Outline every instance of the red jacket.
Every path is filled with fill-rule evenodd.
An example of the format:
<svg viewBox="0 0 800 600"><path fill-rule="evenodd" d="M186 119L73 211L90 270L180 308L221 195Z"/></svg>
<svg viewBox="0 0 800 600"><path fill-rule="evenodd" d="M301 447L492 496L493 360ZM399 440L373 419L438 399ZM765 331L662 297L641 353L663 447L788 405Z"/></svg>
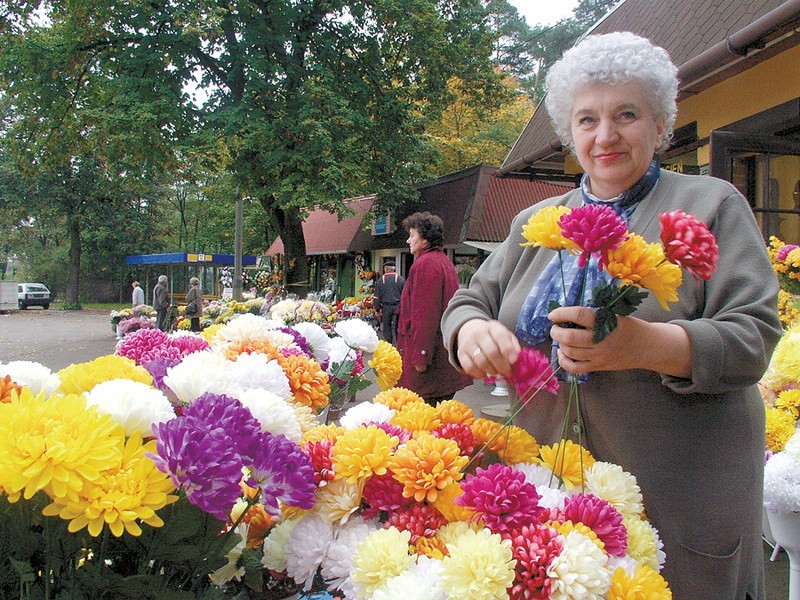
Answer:
<svg viewBox="0 0 800 600"><path fill-rule="evenodd" d="M459 286L457 275L453 264L440 247L423 250L413 263L404 286L400 305L397 346L403 361L403 372L398 385L411 390L426 398L451 395L473 383L472 378L456 370L449 362L447 351L443 343L440 321L445 308ZM416 370L415 365L425 366L426 370L421 373Z"/></svg>

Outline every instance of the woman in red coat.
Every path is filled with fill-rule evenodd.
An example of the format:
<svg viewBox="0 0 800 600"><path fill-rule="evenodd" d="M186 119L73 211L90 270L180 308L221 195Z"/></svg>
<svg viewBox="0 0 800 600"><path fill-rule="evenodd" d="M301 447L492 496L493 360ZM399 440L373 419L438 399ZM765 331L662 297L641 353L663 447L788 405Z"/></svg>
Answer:
<svg viewBox="0 0 800 600"><path fill-rule="evenodd" d="M409 233L408 243L415 260L409 272L401 297L398 325L397 347L402 356L404 370L397 385L411 390L422 396L429 404L435 405L438 401L452 399L455 393L473 383L472 378L458 371L450 364L447 351L443 343L440 321L447 304L459 286L455 267L443 250L443 223L440 217L427 212L413 213L403 221L403 226Z"/></svg>

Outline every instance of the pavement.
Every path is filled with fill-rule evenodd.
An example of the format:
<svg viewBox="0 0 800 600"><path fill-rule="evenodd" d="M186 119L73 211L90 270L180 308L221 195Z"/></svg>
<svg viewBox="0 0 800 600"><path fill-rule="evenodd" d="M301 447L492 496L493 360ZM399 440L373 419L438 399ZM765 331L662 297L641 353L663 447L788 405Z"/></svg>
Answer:
<svg viewBox="0 0 800 600"><path fill-rule="evenodd" d="M31 308L27 310L0 314L0 361L23 360L37 361L56 371L73 363L84 362L115 351L116 338L111 329L108 311L85 310L81 311L45 310L38 308ZM472 385L456 393L455 398L470 406L476 415L499 420L507 413L509 404L507 397L492 395L496 387L477 380ZM789 598L789 562L785 551L778 551L772 561L773 547L764 541L767 600L783 600ZM356 395L356 403L368 400L380 391L377 385L373 384Z"/></svg>

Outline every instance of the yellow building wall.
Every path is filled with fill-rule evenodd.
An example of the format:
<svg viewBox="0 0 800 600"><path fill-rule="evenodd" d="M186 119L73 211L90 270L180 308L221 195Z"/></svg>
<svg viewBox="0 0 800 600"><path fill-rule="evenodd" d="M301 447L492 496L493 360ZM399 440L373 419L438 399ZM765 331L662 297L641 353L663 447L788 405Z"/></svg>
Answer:
<svg viewBox="0 0 800 600"><path fill-rule="evenodd" d="M683 100L679 105L675 129L696 120L698 138L705 138L713 130L748 117L800 96L800 45L761 63L734 77L720 83L696 95ZM698 164L708 164L709 160L708 145L698 149Z"/></svg>

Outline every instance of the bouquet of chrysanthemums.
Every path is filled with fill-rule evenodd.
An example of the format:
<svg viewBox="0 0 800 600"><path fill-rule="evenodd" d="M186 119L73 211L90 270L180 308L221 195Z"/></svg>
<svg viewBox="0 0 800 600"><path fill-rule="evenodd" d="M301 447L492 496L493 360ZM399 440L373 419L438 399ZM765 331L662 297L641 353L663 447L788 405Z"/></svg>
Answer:
<svg viewBox="0 0 800 600"><path fill-rule="evenodd" d="M206 330L202 336L142 329L119 341L116 354L69 366L56 373L41 364L25 361L0 362L0 555L9 559L0 563L0 597L85 598L95 597L222 598L291 581L262 567L260 544L282 511L312 509L317 489L313 459L300 445L303 435L316 427L328 400L331 338L315 324L302 324L293 329L248 313ZM379 375L384 363L394 362L375 349L371 363ZM390 346L379 349L388 356L398 352ZM244 580L244 563L252 567Z"/></svg>
<svg viewBox="0 0 800 600"><path fill-rule="evenodd" d="M768 250L773 268L780 283L780 289L778 301L779 315L783 324L787 326L795 322L800 316L800 302L797 297L800 293L800 247L795 244L788 244L772 235L769 240Z"/></svg>
<svg viewBox="0 0 800 600"><path fill-rule="evenodd" d="M759 387L766 405L766 445L767 455L776 452L781 452L789 439L795 432L800 410L800 342L800 324L795 324L786 331L776 346L771 358L769 366L759 383Z"/></svg>
<svg viewBox="0 0 800 600"><path fill-rule="evenodd" d="M432 407L414 393L401 387L380 392L371 403L356 404L343 415L340 426L321 426L304 433L301 444L313 463L316 484L315 503L311 510L284 510L264 543L263 563L276 572L285 572L307 590L327 588L349 599L420 600L522 598L670 598L670 593L659 571L664 559L658 534L645 518L642 497L634 477L616 465L599 462L572 442L543 448L523 429L476 417L468 406L453 399Z"/></svg>

